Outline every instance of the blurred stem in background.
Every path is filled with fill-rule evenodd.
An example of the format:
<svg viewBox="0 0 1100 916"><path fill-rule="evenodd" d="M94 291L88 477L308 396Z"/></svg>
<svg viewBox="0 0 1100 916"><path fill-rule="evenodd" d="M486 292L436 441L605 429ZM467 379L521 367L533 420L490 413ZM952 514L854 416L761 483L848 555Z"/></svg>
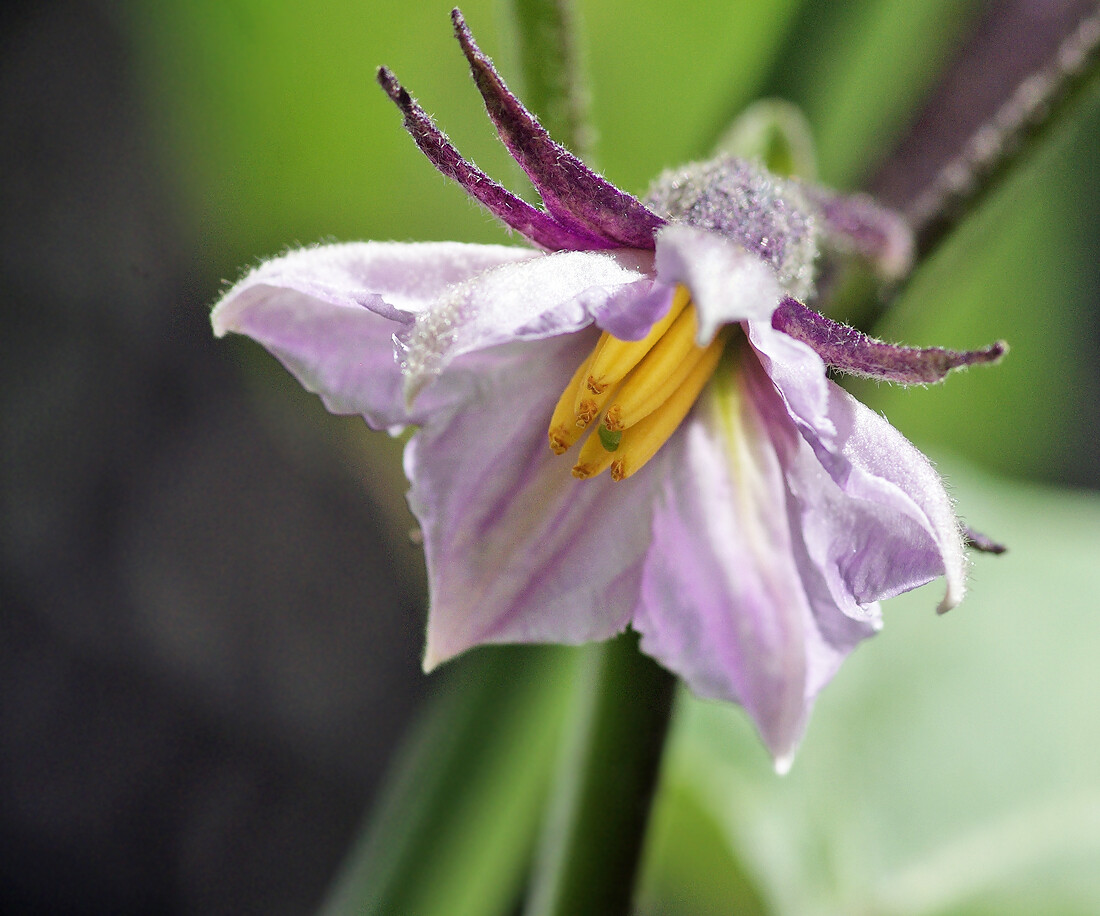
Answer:
<svg viewBox="0 0 1100 916"><path fill-rule="evenodd" d="M320 911L321 916L384 916L407 913L422 916L479 916L512 912L531 856L578 668L576 651L558 647L493 647L479 649L453 664L392 761L389 776L357 842L348 855Z"/></svg>
<svg viewBox="0 0 1100 916"><path fill-rule="evenodd" d="M969 139L959 154L943 165L935 177L906 208L906 216L914 230L918 261L927 258L968 213L973 211L1025 157L1055 129L1083 98L1100 86L1100 12L1099 8L1084 18L1059 44L1051 60L1024 80L998 109Z"/></svg>
<svg viewBox="0 0 1100 916"><path fill-rule="evenodd" d="M580 58L579 37L576 27L576 13L570 0L511 0L506 6L512 18L520 69L522 97L526 105L555 139L583 158L591 157L594 135L588 119L588 96Z"/></svg>

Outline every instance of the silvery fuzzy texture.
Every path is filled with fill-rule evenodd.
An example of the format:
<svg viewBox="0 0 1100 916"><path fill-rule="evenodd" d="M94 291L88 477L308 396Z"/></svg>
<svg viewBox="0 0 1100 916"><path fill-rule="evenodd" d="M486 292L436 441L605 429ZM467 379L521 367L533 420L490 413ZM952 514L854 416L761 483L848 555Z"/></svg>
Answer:
<svg viewBox="0 0 1100 916"><path fill-rule="evenodd" d="M646 206L668 219L722 234L762 257L775 270L784 289L795 298L805 302L813 293L814 265L818 252L816 208L807 200L799 185L772 174L756 163L729 156L664 172L653 183L644 201Z"/></svg>

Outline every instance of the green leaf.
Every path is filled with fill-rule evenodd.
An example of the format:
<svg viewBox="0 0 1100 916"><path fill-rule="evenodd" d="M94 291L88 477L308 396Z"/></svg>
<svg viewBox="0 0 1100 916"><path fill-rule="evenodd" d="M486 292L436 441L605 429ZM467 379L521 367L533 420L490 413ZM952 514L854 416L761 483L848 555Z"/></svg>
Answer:
<svg viewBox="0 0 1100 916"><path fill-rule="evenodd" d="M910 111L923 99L982 5L974 0L859 0L842 4L824 0L805 0L781 51L774 59L773 73L761 88L765 95L787 98L800 106L814 126L820 174L827 183L840 187L852 187L905 128Z"/></svg>
<svg viewBox="0 0 1100 916"><path fill-rule="evenodd" d="M1089 317L1071 306L1088 297L1094 254L1079 244L1080 211L1073 198L1077 176L1065 168L1065 155L1052 148L988 201L920 271L875 332L886 339L967 349L1003 339L1013 348L1001 364L954 374L939 386L905 389L855 381L850 387L860 399L885 412L893 424L917 442L958 452L970 460L1004 473L1045 477L1074 473L1075 450L1091 451L1095 432L1081 423L1082 405L1100 399L1100 385L1088 347L1081 345L1089 333Z"/></svg>
<svg viewBox="0 0 1100 916"><path fill-rule="evenodd" d="M770 912L753 878L747 874L738 850L734 848L708 808L704 806L704 795L693 785L679 785L667 778L660 789L648 834L643 884L639 892L639 913L666 916L726 916L732 912L742 916L762 916Z"/></svg>

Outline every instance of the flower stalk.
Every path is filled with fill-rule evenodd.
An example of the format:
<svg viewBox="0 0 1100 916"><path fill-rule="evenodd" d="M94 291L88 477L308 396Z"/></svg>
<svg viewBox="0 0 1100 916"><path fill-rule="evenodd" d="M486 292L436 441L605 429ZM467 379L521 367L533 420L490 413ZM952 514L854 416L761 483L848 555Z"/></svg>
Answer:
<svg viewBox="0 0 1100 916"><path fill-rule="evenodd" d="M548 809L524 916L617 916L630 913L633 890L672 706L674 677L638 650L638 636L629 632L615 639L585 647L561 763Z"/></svg>

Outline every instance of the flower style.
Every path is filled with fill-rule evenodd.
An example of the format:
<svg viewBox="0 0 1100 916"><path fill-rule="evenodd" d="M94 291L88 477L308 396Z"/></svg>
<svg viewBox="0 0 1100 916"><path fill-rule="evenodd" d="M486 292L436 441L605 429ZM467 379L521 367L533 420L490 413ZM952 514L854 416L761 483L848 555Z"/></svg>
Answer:
<svg viewBox="0 0 1100 916"><path fill-rule="evenodd" d="M422 527L430 584L425 670L481 643L601 640L633 626L644 651L684 679L697 694L742 703L781 767L791 758L815 695L857 643L880 627L879 601L944 575L943 611L960 602L965 584L964 537L943 484L926 458L883 419L827 378L826 367L906 384L934 382L954 368L999 359L1003 344L967 352L897 347L873 340L808 308L818 244L860 255L888 276L905 270L910 236L900 218L863 197L846 197L771 175L759 167L730 157L661 176L644 203L614 187L554 141L506 87L455 10L454 28L499 136L540 193L545 210L515 196L464 159L386 68L378 81L404 114L405 126L432 164L537 248L451 243L351 243L294 251L258 266L226 293L211 315L215 333L244 333L264 345L333 412L362 414L373 428L418 427L405 452L410 504Z"/></svg>

